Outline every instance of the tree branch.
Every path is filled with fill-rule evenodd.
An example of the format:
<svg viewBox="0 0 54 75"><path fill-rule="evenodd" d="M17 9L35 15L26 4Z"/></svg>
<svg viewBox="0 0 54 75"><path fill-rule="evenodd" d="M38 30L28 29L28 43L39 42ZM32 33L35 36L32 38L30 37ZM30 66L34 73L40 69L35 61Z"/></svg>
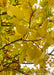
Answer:
<svg viewBox="0 0 54 75"><path fill-rule="evenodd" d="M17 4L12 4L13 6L22 5L19 3L15 3Z"/></svg>
<svg viewBox="0 0 54 75"><path fill-rule="evenodd" d="M0 50L5 48L6 46L11 45L11 44L16 42L22 40L22 38L15 40L7 44L6 44L1 48L0 49Z"/></svg>
<svg viewBox="0 0 54 75"><path fill-rule="evenodd" d="M31 25L31 19L34 14L36 10L32 11L32 12L30 16L29 23L29 29Z"/></svg>
<svg viewBox="0 0 54 75"><path fill-rule="evenodd" d="M54 20L47 20L50 22L54 22Z"/></svg>
<svg viewBox="0 0 54 75"><path fill-rule="evenodd" d="M33 41L31 42L35 43L35 44L43 53L43 49L41 48L40 47L38 44Z"/></svg>
<svg viewBox="0 0 54 75"><path fill-rule="evenodd" d="M52 54L54 51L53 49L51 53L48 53L48 55L54 55L54 54Z"/></svg>
<svg viewBox="0 0 54 75"><path fill-rule="evenodd" d="M28 74L24 74L26 73L20 70L19 72L25 75L30 75Z"/></svg>
<svg viewBox="0 0 54 75"><path fill-rule="evenodd" d="M31 5L29 1L28 3L33 13L32 5Z"/></svg>
<svg viewBox="0 0 54 75"><path fill-rule="evenodd" d="M7 12L2 12L2 14L0 14L1 15L7 15Z"/></svg>
<svg viewBox="0 0 54 75"><path fill-rule="evenodd" d="M37 41L42 40L42 38L35 40L25 40L21 38L16 40L15 40L7 44L6 44L1 48L0 49L1 50L5 48L7 46L11 45L11 44L16 42L19 41L24 41L28 42Z"/></svg>
<svg viewBox="0 0 54 75"><path fill-rule="evenodd" d="M1 26L8 27L13 25L13 23L8 23L10 22L6 23L7 22L1 22ZM4 23L5 25L2 24Z"/></svg>
<svg viewBox="0 0 54 75"><path fill-rule="evenodd" d="M22 41L29 41L27 42L38 41L43 39L41 37L40 39L32 40L26 40L22 39Z"/></svg>

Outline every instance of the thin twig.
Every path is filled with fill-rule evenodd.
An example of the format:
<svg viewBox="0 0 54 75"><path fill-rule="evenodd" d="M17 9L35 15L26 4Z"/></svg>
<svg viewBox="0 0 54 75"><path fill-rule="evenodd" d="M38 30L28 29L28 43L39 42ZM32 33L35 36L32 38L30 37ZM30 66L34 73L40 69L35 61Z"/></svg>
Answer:
<svg viewBox="0 0 54 75"><path fill-rule="evenodd" d="M33 13L33 11L32 6L30 2L28 2L29 5Z"/></svg>
<svg viewBox="0 0 54 75"><path fill-rule="evenodd" d="M40 47L38 44L33 41L31 42L35 43L35 44L43 53L43 49L41 48Z"/></svg>

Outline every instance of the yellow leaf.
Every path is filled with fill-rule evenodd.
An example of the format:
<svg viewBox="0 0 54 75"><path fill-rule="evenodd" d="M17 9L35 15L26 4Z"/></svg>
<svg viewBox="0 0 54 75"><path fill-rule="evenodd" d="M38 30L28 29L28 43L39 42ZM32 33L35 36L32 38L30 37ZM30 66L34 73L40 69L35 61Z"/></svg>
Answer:
<svg viewBox="0 0 54 75"><path fill-rule="evenodd" d="M43 23L41 28L38 29L38 31L40 35L40 36L44 37L45 35L46 37L47 31L48 20L46 18Z"/></svg>
<svg viewBox="0 0 54 75"><path fill-rule="evenodd" d="M16 16L16 17L18 20L23 18L23 13L21 9L19 8L21 7L17 7L10 5L9 4L8 9L7 11L8 15L12 16Z"/></svg>
<svg viewBox="0 0 54 75"><path fill-rule="evenodd" d="M39 62L44 56L41 51L38 47L33 45L32 43L28 43L28 48L27 53L29 56L31 61L32 60L34 63L34 64L38 64ZM36 62L34 62L34 61L35 61Z"/></svg>

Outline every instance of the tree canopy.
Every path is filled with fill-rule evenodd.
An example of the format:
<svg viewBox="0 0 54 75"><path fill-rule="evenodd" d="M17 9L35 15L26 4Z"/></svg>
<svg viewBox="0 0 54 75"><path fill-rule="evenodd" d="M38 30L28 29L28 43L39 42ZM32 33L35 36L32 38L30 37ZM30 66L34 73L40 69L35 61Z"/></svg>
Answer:
<svg viewBox="0 0 54 75"><path fill-rule="evenodd" d="M6 75L6 71L7 73L8 71L8 75L17 75L15 74L18 73L20 75L19 73L23 73L24 74L35 71L33 72L44 73L49 73L49 71L46 71L46 62L50 56L54 55L53 53L52 55L53 49L51 53L47 53L46 51L50 46L54 46L54 0L39 0L41 1L37 0L0 0L0 69L1 75L3 74ZM40 64L40 70L36 69L37 70L32 69L31 72L29 68L26 70L25 68L21 69L20 66L21 63L24 63L25 60L28 63L34 63L35 66L39 64ZM9 73L10 71L12 73L10 74Z"/></svg>

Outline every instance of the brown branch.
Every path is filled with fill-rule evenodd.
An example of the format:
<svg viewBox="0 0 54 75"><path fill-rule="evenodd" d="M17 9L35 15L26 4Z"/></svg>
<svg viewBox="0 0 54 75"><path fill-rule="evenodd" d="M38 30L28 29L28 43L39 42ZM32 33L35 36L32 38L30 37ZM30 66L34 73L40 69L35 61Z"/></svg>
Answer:
<svg viewBox="0 0 54 75"><path fill-rule="evenodd" d="M48 20L48 22L54 22L54 20Z"/></svg>
<svg viewBox="0 0 54 75"><path fill-rule="evenodd" d="M17 4L12 4L13 6L22 5L19 3L15 3Z"/></svg>
<svg viewBox="0 0 54 75"><path fill-rule="evenodd" d="M15 40L7 44L6 44L1 48L0 49L1 50L5 48L7 46L12 45L10 44L14 43L18 41L21 41L23 39L21 38L16 40Z"/></svg>
<svg viewBox="0 0 54 75"><path fill-rule="evenodd" d="M13 25L0 25L6 27L12 26Z"/></svg>
<svg viewBox="0 0 54 75"><path fill-rule="evenodd" d="M24 64L34 64L32 63L21 63Z"/></svg>
<svg viewBox="0 0 54 75"><path fill-rule="evenodd" d="M24 74L26 73L20 70L19 72L25 75L30 75L28 74Z"/></svg>
<svg viewBox="0 0 54 75"><path fill-rule="evenodd" d="M3 65L3 66L7 66L8 65L9 66L14 63L17 63L18 65L18 62L14 61L11 62Z"/></svg>
<svg viewBox="0 0 54 75"><path fill-rule="evenodd" d="M54 54L52 54L54 51L53 49L51 53L48 53L48 55L54 55Z"/></svg>
<svg viewBox="0 0 54 75"><path fill-rule="evenodd" d="M11 44L16 42L19 41L23 41L30 42L42 40L43 39L31 40L25 40L21 38L16 40L15 40L7 44L6 44L1 48L0 49L1 50L5 48L7 46L11 45ZM24 36L25 38L25 35Z"/></svg>
<svg viewBox="0 0 54 75"><path fill-rule="evenodd" d="M22 41L29 41L27 42L38 41L43 39L41 37L40 39L32 40L26 40L22 39Z"/></svg>
<svg viewBox="0 0 54 75"><path fill-rule="evenodd" d="M32 5L31 5L29 1L28 3L33 13Z"/></svg>
<svg viewBox="0 0 54 75"><path fill-rule="evenodd" d="M54 54L47 54L50 55L54 56Z"/></svg>
<svg viewBox="0 0 54 75"><path fill-rule="evenodd" d="M41 48L40 47L38 44L33 41L31 42L35 43L35 44L43 53L43 49Z"/></svg>
<svg viewBox="0 0 54 75"><path fill-rule="evenodd" d="M8 23L10 22L6 23L7 22L1 22L1 26L8 27L13 25L13 23ZM2 24L4 23L5 25Z"/></svg>
<svg viewBox="0 0 54 75"><path fill-rule="evenodd" d="M6 12L2 12L2 14L0 14L1 15L6 15L8 13Z"/></svg>
<svg viewBox="0 0 54 75"><path fill-rule="evenodd" d="M35 10L31 13L29 21L29 29L31 25L31 19L34 14L36 10Z"/></svg>
<svg viewBox="0 0 54 75"><path fill-rule="evenodd" d="M15 0L15 4L11 4L14 6L19 5L21 5L18 0Z"/></svg>

